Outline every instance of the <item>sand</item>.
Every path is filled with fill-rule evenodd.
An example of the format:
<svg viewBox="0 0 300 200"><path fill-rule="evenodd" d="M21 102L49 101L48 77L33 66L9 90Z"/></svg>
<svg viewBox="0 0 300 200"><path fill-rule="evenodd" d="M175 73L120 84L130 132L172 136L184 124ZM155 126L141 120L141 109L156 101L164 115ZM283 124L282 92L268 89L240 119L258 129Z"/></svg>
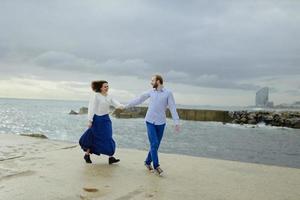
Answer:
<svg viewBox="0 0 300 200"><path fill-rule="evenodd" d="M160 153L161 166L165 171L164 177L159 177L145 169L142 163L147 152L127 149L117 149L116 156L121 159L121 163L114 165L108 165L106 156L92 156L93 164L84 164L83 153L77 144L7 134L0 134L0 200L46 200L106 199L124 200L135 199L170 199L235 200L251 199L274 200L300 200L300 169L255 164L180 155Z"/></svg>

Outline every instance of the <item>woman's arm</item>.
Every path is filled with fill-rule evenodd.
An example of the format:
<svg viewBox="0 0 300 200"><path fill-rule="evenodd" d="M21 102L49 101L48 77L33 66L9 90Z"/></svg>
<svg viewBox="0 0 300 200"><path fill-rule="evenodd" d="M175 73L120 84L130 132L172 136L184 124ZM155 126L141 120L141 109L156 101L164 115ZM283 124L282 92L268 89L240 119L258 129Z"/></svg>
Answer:
<svg viewBox="0 0 300 200"><path fill-rule="evenodd" d="M110 99L110 104L116 108L121 109L125 108L123 107L125 106L118 101L113 98Z"/></svg>

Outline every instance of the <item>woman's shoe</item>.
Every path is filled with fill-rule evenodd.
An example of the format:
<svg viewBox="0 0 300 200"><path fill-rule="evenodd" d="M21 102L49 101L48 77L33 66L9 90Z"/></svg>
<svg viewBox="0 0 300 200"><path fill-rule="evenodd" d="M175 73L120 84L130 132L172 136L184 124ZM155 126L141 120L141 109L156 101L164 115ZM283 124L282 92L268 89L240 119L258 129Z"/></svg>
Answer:
<svg viewBox="0 0 300 200"><path fill-rule="evenodd" d="M87 163L92 163L91 158L90 160L90 155L86 154L85 153L84 159L86 162Z"/></svg>
<svg viewBox="0 0 300 200"><path fill-rule="evenodd" d="M115 157L109 157L109 164L111 164L116 163L120 161L120 159L116 159Z"/></svg>

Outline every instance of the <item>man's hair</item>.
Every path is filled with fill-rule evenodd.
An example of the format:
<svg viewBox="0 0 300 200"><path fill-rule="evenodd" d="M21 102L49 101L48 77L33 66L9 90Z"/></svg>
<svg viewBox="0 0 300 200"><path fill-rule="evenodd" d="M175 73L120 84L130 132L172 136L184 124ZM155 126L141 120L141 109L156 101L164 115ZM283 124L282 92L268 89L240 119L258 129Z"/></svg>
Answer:
<svg viewBox="0 0 300 200"><path fill-rule="evenodd" d="M163 79L161 75L156 74L156 75L153 76L156 78L156 82L157 80L161 83L159 84L163 84Z"/></svg>
<svg viewBox="0 0 300 200"><path fill-rule="evenodd" d="M108 83L108 82L104 80L99 80L101 81L92 81L91 83L91 87L94 92L101 92L101 87L102 89L103 84Z"/></svg>

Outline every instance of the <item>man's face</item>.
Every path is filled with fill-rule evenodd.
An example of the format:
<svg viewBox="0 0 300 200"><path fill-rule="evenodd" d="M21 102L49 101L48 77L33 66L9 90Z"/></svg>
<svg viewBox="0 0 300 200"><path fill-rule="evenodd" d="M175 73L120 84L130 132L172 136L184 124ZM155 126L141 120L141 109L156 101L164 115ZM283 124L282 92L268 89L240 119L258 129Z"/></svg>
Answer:
<svg viewBox="0 0 300 200"><path fill-rule="evenodd" d="M158 87L158 83L157 82L159 81L156 81L156 77L154 77L156 76L152 77L151 82L151 84L153 88L157 88Z"/></svg>

